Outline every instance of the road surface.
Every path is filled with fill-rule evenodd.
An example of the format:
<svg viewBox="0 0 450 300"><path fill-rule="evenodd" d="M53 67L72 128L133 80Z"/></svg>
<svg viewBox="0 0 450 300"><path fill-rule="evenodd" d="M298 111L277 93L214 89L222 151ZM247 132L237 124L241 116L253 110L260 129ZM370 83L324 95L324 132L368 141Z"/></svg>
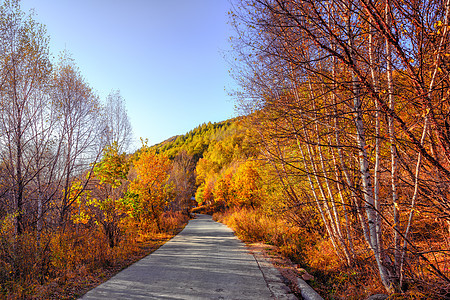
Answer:
<svg viewBox="0 0 450 300"><path fill-rule="evenodd" d="M95 299L251 299L275 299L269 287L273 284L266 281L254 256L247 251L244 244L234 236L233 232L225 225L212 221L211 216L199 215L196 219L190 221L183 231L150 255L127 268L86 294L81 298L86 300Z"/></svg>

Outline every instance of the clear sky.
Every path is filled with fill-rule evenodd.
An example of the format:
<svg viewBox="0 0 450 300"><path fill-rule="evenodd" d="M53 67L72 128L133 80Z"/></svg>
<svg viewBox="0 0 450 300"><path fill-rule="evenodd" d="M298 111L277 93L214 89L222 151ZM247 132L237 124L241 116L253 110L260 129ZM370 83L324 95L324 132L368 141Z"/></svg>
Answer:
<svg viewBox="0 0 450 300"><path fill-rule="evenodd" d="M46 26L50 41L50 50L56 58L60 51L66 49L71 53L86 80L97 93L103 101L112 89L119 89L126 102L129 117L133 127L135 139L148 138L150 145L158 143L172 136L185 133L203 123L221 121L235 116L233 100L227 95L227 91L233 88L233 83L228 74L229 67L223 57L223 52L229 49L228 39L233 34L228 23L229 0L22 0L21 4L24 11L34 8L36 14L35 19Z"/></svg>

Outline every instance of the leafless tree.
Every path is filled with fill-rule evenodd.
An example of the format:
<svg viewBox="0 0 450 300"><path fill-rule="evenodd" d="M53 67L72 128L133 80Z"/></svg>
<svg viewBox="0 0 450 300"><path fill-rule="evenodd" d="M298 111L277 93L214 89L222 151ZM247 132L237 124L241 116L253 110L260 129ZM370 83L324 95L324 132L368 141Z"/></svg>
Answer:
<svg viewBox="0 0 450 300"><path fill-rule="evenodd" d="M101 107L98 98L83 78L73 61L67 53L62 53L61 59L54 72L51 94L52 102L53 116L57 121L56 127L57 127L55 152L58 158L58 184L63 192L60 196L61 200L58 205L59 215L59 222L61 225L65 224L68 213L78 195L70 195L70 187L73 179L85 172L98 160L105 145L101 137L102 132ZM87 178L84 183L87 184L89 178Z"/></svg>
<svg viewBox="0 0 450 300"><path fill-rule="evenodd" d="M132 130L131 123L130 123L125 105L125 100L121 95L119 90L111 92L108 96L106 100L106 104L103 112L104 118L105 128L105 132L104 136L106 140L106 145L112 145L113 142L116 142L119 147L119 152L126 152L129 148L132 142L133 135Z"/></svg>
<svg viewBox="0 0 450 300"><path fill-rule="evenodd" d="M51 69L48 53L48 40L44 27L25 15L20 9L18 1L5 1L0 8L2 15L0 36L2 48L1 54L1 86L0 143L3 150L0 154L10 191L8 195L12 197L11 211L15 216L15 231L19 236L24 230L24 218L27 193L27 187L40 171L33 163L35 157L40 155L46 143L46 128L38 132L34 131L34 123L41 121L37 119L45 118L46 98L42 96L42 91L48 79Z"/></svg>

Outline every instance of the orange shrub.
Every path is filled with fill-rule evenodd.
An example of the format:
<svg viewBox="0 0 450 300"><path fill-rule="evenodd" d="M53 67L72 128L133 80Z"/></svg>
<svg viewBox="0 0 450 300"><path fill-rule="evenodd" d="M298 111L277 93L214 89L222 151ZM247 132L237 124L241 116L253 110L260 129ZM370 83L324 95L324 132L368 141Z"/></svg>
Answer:
<svg viewBox="0 0 450 300"><path fill-rule="evenodd" d="M182 226L188 222L189 218L186 214L184 214L180 211L177 212L167 211L160 216L160 222L162 231L165 232L172 234L175 234Z"/></svg>
<svg viewBox="0 0 450 300"><path fill-rule="evenodd" d="M261 242L277 246L283 255L297 260L301 256L304 243L302 231L299 227L289 223L282 218L278 218L264 214L260 209L243 208L239 209L231 210L223 214L215 214L214 219L222 222L231 227L236 233L238 237L247 242Z"/></svg>

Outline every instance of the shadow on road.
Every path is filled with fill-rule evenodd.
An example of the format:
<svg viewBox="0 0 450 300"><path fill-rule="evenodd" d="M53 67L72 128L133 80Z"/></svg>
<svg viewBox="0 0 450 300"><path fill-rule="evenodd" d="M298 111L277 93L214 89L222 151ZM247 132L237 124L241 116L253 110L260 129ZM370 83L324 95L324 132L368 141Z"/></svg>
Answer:
<svg viewBox="0 0 450 300"><path fill-rule="evenodd" d="M119 273L108 281L87 293L82 299L272 299L271 294L254 258L246 249L243 243L235 237L232 231L224 225L213 221L210 216L200 215L195 219L190 221L183 231L155 252Z"/></svg>

